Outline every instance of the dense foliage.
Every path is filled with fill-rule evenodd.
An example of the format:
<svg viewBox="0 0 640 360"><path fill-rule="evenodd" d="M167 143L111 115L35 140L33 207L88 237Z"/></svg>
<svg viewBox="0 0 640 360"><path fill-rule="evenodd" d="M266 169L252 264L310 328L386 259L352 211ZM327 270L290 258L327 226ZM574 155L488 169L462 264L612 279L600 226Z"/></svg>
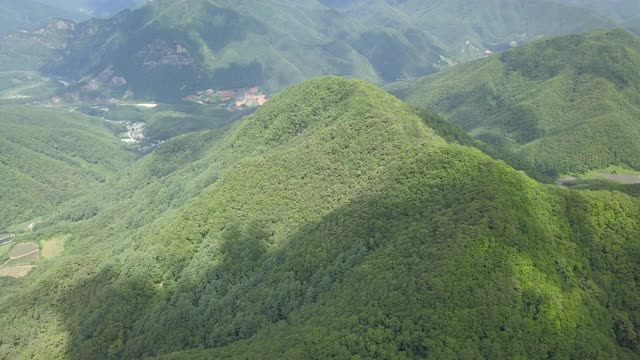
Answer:
<svg viewBox="0 0 640 360"><path fill-rule="evenodd" d="M614 165L621 165L640 170L640 144L637 140L640 132L640 39L621 30L543 39L483 60L455 67L431 77L390 85L390 91L420 107L441 113L477 138L496 147L508 150L526 157L539 169L550 174L579 173Z"/></svg>
<svg viewBox="0 0 640 360"><path fill-rule="evenodd" d="M67 204L61 213L27 238L33 241L69 233L63 256L39 265L26 279L0 283L0 357L18 359L36 358L101 359L164 356L171 359L194 358L425 358L632 359L640 356L640 302L639 298L640 202L621 193L570 190L540 184L474 148L459 144L469 141L437 119L421 114L388 94L361 81L325 77L290 88L255 113L224 131L206 131L174 138L85 197Z"/></svg>
<svg viewBox="0 0 640 360"><path fill-rule="evenodd" d="M113 134L120 129L97 119L52 109L35 107L1 105L0 111L0 201L3 205L0 209L0 229L13 224L31 220L39 216L45 215L65 201L85 193L94 185L103 182L117 171L132 163L136 155L125 148Z"/></svg>

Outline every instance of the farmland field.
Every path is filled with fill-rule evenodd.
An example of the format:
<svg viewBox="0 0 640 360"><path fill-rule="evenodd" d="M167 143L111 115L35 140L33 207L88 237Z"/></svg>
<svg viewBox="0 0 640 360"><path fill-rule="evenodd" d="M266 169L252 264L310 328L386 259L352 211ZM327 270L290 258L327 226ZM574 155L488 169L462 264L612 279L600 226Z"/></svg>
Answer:
<svg viewBox="0 0 640 360"><path fill-rule="evenodd" d="M28 243L19 243L15 245L9 254L9 257L13 259L22 257L27 256L27 255L38 251L39 250L39 246L34 243L30 242Z"/></svg>
<svg viewBox="0 0 640 360"><path fill-rule="evenodd" d="M15 236L12 234L0 234L0 246L1 246L8 243L12 241L12 238Z"/></svg>
<svg viewBox="0 0 640 360"><path fill-rule="evenodd" d="M19 243L12 247L7 257L8 259L0 265L0 277L5 276L18 278L23 277L32 269L39 260L39 248L37 244L29 242L30 243Z"/></svg>
<svg viewBox="0 0 640 360"><path fill-rule="evenodd" d="M35 265L25 265L23 266L19 266L7 268L0 269L0 277L8 277L21 278L27 275L28 273Z"/></svg>
<svg viewBox="0 0 640 360"><path fill-rule="evenodd" d="M35 252L18 258L12 259L9 260L3 268L9 268L18 266L31 265L36 264L39 260L39 256L38 252Z"/></svg>

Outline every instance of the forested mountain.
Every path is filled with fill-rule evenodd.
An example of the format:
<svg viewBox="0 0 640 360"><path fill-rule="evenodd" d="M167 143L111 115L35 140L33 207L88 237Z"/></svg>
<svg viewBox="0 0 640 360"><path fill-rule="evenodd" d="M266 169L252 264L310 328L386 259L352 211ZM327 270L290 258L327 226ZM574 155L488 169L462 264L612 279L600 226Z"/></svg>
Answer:
<svg viewBox="0 0 640 360"><path fill-rule="evenodd" d="M491 145L511 151L528 159L538 168L550 174L580 173L613 165L622 165L629 168L640 170L640 103L640 38L621 30L546 38L483 60L457 66L430 77L391 85L389 89L397 95L422 108L441 113L475 137Z"/></svg>
<svg viewBox="0 0 640 360"><path fill-rule="evenodd" d="M460 145L450 135L456 133L434 116L424 115L381 90L356 79L322 78L289 88L253 114L224 131L207 131L171 139L145 158L83 198L67 204L63 212L24 239L39 241L66 234L64 254L42 262L25 279L0 283L0 358L139 358L166 354L169 359L250 358L279 359L320 358L423 358L634 359L640 355L640 301L638 283L640 247L640 202L620 193L571 191L558 186L542 185L472 147Z"/></svg>
<svg viewBox="0 0 640 360"><path fill-rule="evenodd" d="M156 1L136 11L126 11L109 20L96 20L79 25L61 61L45 68L48 72L79 78L88 74L101 79L107 72L106 83L117 75L128 82L119 89L123 93L130 88L138 97L169 99L175 99L209 87L224 89L247 87L258 85L272 91L280 90L293 83L324 74L356 76L375 82L390 81L405 77L433 73L442 62L439 56L445 53L425 33L407 26L391 28L358 22L311 0L301 1L280 0L267 2L198 0L194 1Z"/></svg>
<svg viewBox="0 0 640 360"><path fill-rule="evenodd" d="M337 75L360 78L380 84L429 74L456 62L485 56L488 51L497 51L535 39L538 35L570 33L617 26L614 21L594 11L571 7L544 0L428 1L359 0L344 2L308 0L299 1L285 0L256 1L202 0L178 1L156 0L137 10L126 10L110 19L95 19L79 24L67 33L63 46L57 41L37 40L38 44L52 45L50 53L43 53L42 48L22 48L33 58L38 58L44 72L80 82L70 90L84 92L86 96L121 97L126 93L145 99L175 100L207 88L224 89L259 86L270 92L277 92L289 85L320 75ZM16 48L15 40L0 47Z"/></svg>
<svg viewBox="0 0 640 360"><path fill-rule="evenodd" d="M0 105L0 196L0 230L9 225L32 220L49 213L63 202L86 193L93 186L104 181L117 171L124 168L135 159L135 155L124 147L113 133L120 130L118 125L110 125L97 119L52 109L17 106Z"/></svg>
<svg viewBox="0 0 640 360"><path fill-rule="evenodd" d="M0 0L0 36L23 29L33 29L47 24L55 18L64 18L74 20L81 20L85 17L79 12L64 10L54 4L47 5L35 0Z"/></svg>

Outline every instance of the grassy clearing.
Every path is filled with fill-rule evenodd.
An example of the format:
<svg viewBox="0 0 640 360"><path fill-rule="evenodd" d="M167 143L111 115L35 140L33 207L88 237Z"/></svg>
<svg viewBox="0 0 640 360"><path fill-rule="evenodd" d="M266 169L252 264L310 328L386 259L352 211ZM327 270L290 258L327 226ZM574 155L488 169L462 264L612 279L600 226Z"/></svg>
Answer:
<svg viewBox="0 0 640 360"><path fill-rule="evenodd" d="M42 242L42 257L46 259L50 259L60 256L64 249L64 245L65 241L69 238L69 235L61 235Z"/></svg>
<svg viewBox="0 0 640 360"><path fill-rule="evenodd" d="M640 172L623 166L612 165L604 168L593 170L583 174L578 174L574 176L570 175L564 175L559 178L559 182L561 183L566 180L574 185L583 184L604 183L599 185L600 187L607 183L618 184L636 184L640 183Z"/></svg>
<svg viewBox="0 0 640 360"><path fill-rule="evenodd" d="M1 259L8 253L11 248L11 245L9 244L4 245L0 246L0 259Z"/></svg>
<svg viewBox="0 0 640 360"><path fill-rule="evenodd" d="M0 72L0 101L8 102L30 99L46 98L54 95L57 90L64 86L57 81L43 76L35 72L19 72L11 71L9 72Z"/></svg>

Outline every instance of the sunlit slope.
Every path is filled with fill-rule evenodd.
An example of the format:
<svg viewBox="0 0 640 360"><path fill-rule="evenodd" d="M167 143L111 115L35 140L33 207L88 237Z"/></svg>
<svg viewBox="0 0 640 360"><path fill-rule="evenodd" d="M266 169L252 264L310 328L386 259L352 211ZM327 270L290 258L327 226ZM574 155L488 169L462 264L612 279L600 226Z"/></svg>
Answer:
<svg viewBox="0 0 640 360"><path fill-rule="evenodd" d="M573 192L559 187L541 185L477 150L452 142L429 126L436 118L419 116L411 107L365 82L323 77L288 89L255 113L223 132L207 132L175 138L107 184L90 199L69 205L69 214L34 236L48 236L58 232L72 235L65 243L65 254L47 267L39 266L21 284L4 283L0 307L2 357L134 358L175 353L168 358L440 358L463 356L470 358L635 358L640 350L636 335L640 324L637 280L640 231L638 200L614 192ZM80 221L71 214L94 205L94 213Z"/></svg>
<svg viewBox="0 0 640 360"><path fill-rule="evenodd" d="M497 147L504 148L524 156L540 169L550 174L575 173L617 165L640 169L640 145L637 141L640 131L640 38L621 30L544 39L490 58L453 68L432 77L392 85L388 88L397 95L422 108L441 113L479 139Z"/></svg>

